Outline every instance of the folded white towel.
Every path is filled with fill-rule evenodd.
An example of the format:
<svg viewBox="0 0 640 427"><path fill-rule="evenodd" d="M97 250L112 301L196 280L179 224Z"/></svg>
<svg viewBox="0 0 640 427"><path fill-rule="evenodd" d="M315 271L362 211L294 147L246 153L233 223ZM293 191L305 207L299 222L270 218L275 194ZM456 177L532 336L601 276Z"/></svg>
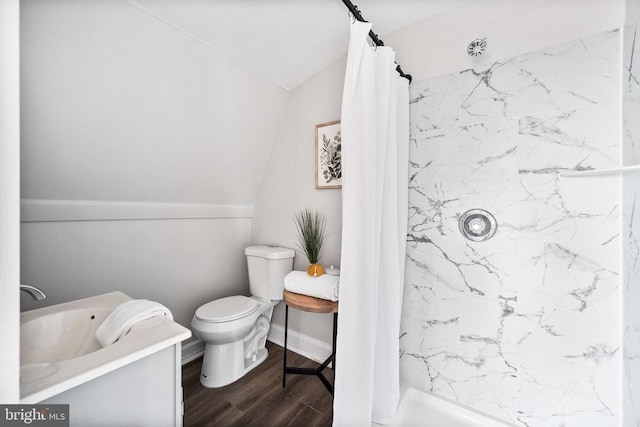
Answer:
<svg viewBox="0 0 640 427"><path fill-rule="evenodd" d="M317 277L309 276L305 271L293 271L285 276L284 283L285 289L291 292L312 296L318 298L334 301L338 301L339 293L339 276L334 276L325 274Z"/></svg>
<svg viewBox="0 0 640 427"><path fill-rule="evenodd" d="M105 347L114 343L129 333L133 325L141 321L154 317L164 315L173 321L173 317L169 309L159 303L142 299L126 301L117 307L113 311L97 329L95 334L97 339L103 347Z"/></svg>

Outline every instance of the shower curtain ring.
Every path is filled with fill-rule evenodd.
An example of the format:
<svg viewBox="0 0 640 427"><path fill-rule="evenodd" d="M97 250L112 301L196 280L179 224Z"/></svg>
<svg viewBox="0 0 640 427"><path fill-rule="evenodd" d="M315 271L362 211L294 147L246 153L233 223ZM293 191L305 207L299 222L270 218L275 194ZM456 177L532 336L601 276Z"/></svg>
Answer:
<svg viewBox="0 0 640 427"><path fill-rule="evenodd" d="M355 24L356 20L355 15L350 11L348 11L348 16L351 18L352 24Z"/></svg>

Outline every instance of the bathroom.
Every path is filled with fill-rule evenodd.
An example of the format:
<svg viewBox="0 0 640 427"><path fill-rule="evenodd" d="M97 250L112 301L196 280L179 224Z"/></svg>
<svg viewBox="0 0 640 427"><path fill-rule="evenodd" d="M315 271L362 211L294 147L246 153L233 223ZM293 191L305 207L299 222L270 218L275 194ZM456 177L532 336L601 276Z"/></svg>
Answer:
<svg viewBox="0 0 640 427"><path fill-rule="evenodd" d="M637 20L637 2L604 0L434 2L435 15L385 31L385 2L361 1L358 5L388 46L392 46L404 71L411 74L410 216L400 349L400 374L415 386L516 425L639 425L637 362L640 340L633 312L625 307L637 298L628 283L634 281L633 210L635 173L563 178L543 170L602 169L638 164L633 150L633 109L629 55ZM342 51L334 56L321 51L298 59L302 63L322 56L326 62L310 74L291 77L274 65L260 74L246 65L253 57L275 55L256 42L237 47L224 33L242 20L250 33L253 19L274 20L292 5L283 1L270 8L256 1L246 10L235 10L234 20L218 20L203 33L205 13L188 13L171 1L113 1L27 0L20 3L20 246L20 282L41 287L47 294L46 302L36 302L21 294L20 308L27 310L118 290L134 297L158 300L170 307L177 322L187 327L195 310L205 301L249 291L244 247L257 243L295 246L294 212L307 206L325 212L329 235L323 250L323 264L340 265L341 191L314 189L314 126L339 119L349 19L341 2L316 13L344 23ZM322 360L331 347L331 316L292 313L288 325L296 334L296 350L307 356ZM2 346L2 377L17 379L17 332L9 313L18 311L17 292L0 284L0 334L16 345ZM491 241L474 244L463 241L452 218L474 206L492 211L498 222L498 232ZM536 146L547 123L558 123L563 114L570 118L560 128L574 139L580 150L556 152L553 138ZM281 345L284 334L284 309L276 307L268 340ZM203 345L195 337L182 344L183 361L201 356ZM487 51L478 58L466 54L469 42L486 37ZM504 104L499 98L514 89L521 95ZM298 255L293 268L305 269L305 256ZM221 36L226 49L206 43ZM306 25L290 26L302 39ZM492 142L489 152L480 151L481 142ZM566 155L568 164L548 162ZM536 72L534 81L519 71Z"/></svg>

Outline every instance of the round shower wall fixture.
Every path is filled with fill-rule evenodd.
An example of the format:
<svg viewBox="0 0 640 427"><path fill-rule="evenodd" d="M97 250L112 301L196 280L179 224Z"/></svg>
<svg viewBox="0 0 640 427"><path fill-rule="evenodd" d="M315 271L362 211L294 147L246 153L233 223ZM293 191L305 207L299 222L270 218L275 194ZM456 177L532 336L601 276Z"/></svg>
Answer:
<svg viewBox="0 0 640 427"><path fill-rule="evenodd" d="M482 55L485 51L487 47L486 37L482 39L477 39L473 41L468 45L467 52L469 56L476 57Z"/></svg>
<svg viewBox="0 0 640 427"><path fill-rule="evenodd" d="M481 209L470 209L462 214L459 220L459 230L466 239L476 242L486 241L494 235L497 229L497 222L494 216L488 211Z"/></svg>

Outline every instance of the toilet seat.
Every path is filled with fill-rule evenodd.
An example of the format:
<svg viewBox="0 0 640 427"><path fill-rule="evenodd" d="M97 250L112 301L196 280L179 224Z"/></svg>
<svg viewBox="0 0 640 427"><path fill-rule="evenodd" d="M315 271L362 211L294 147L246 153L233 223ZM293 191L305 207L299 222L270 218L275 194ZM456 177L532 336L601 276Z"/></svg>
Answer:
<svg viewBox="0 0 640 427"><path fill-rule="evenodd" d="M221 298L203 305L197 309L195 316L198 320L209 323L220 323L233 321L247 316L258 310L260 304L256 299L240 295Z"/></svg>

